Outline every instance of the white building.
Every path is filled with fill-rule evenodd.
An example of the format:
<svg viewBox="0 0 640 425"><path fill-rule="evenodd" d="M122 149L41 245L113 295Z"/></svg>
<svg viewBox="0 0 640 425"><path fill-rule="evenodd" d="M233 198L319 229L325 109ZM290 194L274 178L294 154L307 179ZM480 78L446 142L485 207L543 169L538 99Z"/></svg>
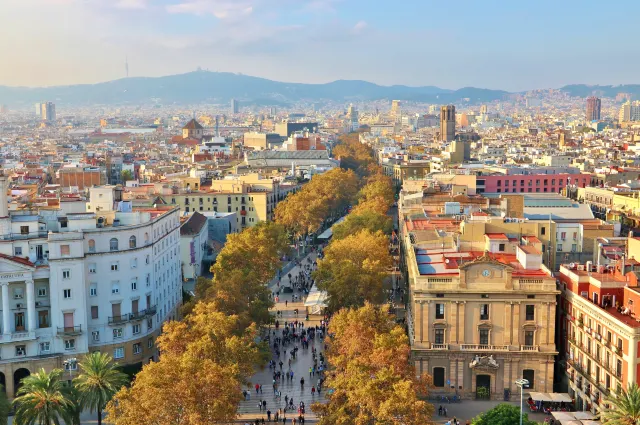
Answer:
<svg viewBox="0 0 640 425"><path fill-rule="evenodd" d="M195 211L181 226L180 231L180 245L182 273L182 277L186 280L195 279L203 274L203 260L210 250L208 243L208 228L207 224L208 220L206 216Z"/></svg>
<svg viewBox="0 0 640 425"><path fill-rule="evenodd" d="M0 342L0 384L5 385L8 396L13 398L22 378L41 368L48 370L65 367L65 359L79 358L86 353L96 351L107 352L122 364L143 364L156 357L155 339L164 321L176 317L181 302L179 208L149 209L132 211L129 205L110 206L103 200L114 197L113 193L106 190L92 191L92 196L103 194L98 212L65 213L61 210L43 210L38 214L7 213L7 179L0 176L0 278L2 309L2 338Z"/></svg>

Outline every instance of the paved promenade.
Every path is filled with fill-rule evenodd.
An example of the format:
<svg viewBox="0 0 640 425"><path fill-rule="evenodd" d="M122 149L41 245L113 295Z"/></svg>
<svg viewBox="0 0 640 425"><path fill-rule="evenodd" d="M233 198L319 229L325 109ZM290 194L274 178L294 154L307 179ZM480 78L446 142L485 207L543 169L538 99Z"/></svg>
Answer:
<svg viewBox="0 0 640 425"><path fill-rule="evenodd" d="M271 411L272 422L276 410L285 408L285 397L293 399L296 409L286 412L287 424L291 424L293 418L298 418L297 408L302 400L305 405L305 423L316 423L316 418L311 409L311 403L325 400L324 392L312 394L312 385L317 389L318 375L310 376L309 368L313 366L312 351L313 346L318 352L324 352L324 343L316 336L307 349L302 349L301 343L290 342L287 347L281 347L281 355L279 359L274 353L272 358L278 363L281 359L283 363L282 372L291 370L295 373L292 381L282 380L278 385L278 389L282 394L281 398L276 398L272 383L274 370L266 366L255 374L251 379L250 399L240 403L239 410L239 423L255 423L255 419L267 419L267 414L265 410L258 407L258 403L261 399L267 402L266 409ZM280 310L283 315L278 317L280 326L275 335L282 338L282 331L285 322L303 321L305 329L312 326L320 325L320 319L312 317L305 321L304 297L294 303L293 294L300 296L304 293L296 291L292 293L280 294L279 299L272 311ZM281 278L281 287L289 286L288 273L295 277L300 270L300 266L295 266ZM298 344L298 356L292 360L289 368L290 350ZM311 253L301 261L301 267L309 263L307 258L311 259L312 264L317 254ZM277 292L278 287L276 280L270 286L271 291ZM262 393L256 393L255 384L262 385ZM300 383L302 376L305 380L303 388ZM295 308L299 311L298 316L294 312ZM282 423L282 415L278 422ZM281 370L278 364L276 370ZM283 354L286 348L287 354Z"/></svg>

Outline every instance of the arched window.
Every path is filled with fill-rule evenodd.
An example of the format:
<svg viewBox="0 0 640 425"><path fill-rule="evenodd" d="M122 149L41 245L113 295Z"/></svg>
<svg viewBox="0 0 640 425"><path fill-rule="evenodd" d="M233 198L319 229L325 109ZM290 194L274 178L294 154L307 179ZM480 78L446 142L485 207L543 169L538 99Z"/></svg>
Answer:
<svg viewBox="0 0 640 425"><path fill-rule="evenodd" d="M119 249L118 246L118 239L116 238L112 238L110 241L110 251L116 251Z"/></svg>
<svg viewBox="0 0 640 425"><path fill-rule="evenodd" d="M95 240L91 239L88 242L88 246L90 254L91 253L96 252L95 245Z"/></svg>
<svg viewBox="0 0 640 425"><path fill-rule="evenodd" d="M136 237L132 235L129 239L129 248L131 249L136 248Z"/></svg>

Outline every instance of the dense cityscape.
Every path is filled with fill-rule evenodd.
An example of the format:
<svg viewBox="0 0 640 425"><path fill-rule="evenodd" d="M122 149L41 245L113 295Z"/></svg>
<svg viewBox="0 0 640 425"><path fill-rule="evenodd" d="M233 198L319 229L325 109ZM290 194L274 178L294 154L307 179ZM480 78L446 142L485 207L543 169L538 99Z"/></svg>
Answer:
<svg viewBox="0 0 640 425"><path fill-rule="evenodd" d="M640 95L631 33L640 4L595 9L570 2L404 2L396 5L350 0L3 0L0 5L0 52L4 60L0 76L0 425L305 425L640 425L640 277Z"/></svg>

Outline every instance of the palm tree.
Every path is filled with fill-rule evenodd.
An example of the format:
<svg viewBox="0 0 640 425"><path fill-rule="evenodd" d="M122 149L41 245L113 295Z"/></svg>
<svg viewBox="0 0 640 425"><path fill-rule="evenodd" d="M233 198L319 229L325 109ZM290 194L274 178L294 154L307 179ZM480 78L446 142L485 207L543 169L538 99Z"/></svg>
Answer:
<svg viewBox="0 0 640 425"><path fill-rule="evenodd" d="M36 373L27 377L22 380L22 385L14 402L16 409L14 421L15 425L59 425L66 416L68 410L72 404L68 396L68 388L61 379L64 372L60 369L55 369L48 373L43 368Z"/></svg>
<svg viewBox="0 0 640 425"><path fill-rule="evenodd" d="M102 425L102 412L108 402L122 387L128 383L128 376L120 371L109 355L105 353L95 352L87 355L79 364L81 371L78 377L74 379L74 384L79 393L81 405L89 408L91 412L97 411L98 415L98 425Z"/></svg>
<svg viewBox="0 0 640 425"><path fill-rule="evenodd" d="M8 416L11 410L11 404L8 400L4 387L0 384L0 425L7 425L8 421Z"/></svg>
<svg viewBox="0 0 640 425"><path fill-rule="evenodd" d="M606 401L610 404L610 408L602 411L601 416L602 425L640 425L640 388L636 382L628 385L627 391L622 390L614 397L610 398Z"/></svg>

